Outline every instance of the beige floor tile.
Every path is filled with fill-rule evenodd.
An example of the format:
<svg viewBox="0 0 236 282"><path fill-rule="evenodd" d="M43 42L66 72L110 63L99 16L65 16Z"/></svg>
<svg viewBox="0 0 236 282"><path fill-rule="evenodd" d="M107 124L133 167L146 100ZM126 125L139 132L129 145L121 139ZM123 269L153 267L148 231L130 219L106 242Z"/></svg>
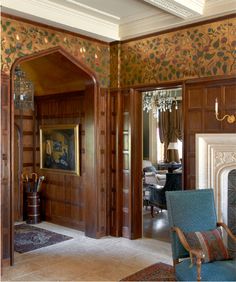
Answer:
<svg viewBox="0 0 236 282"><path fill-rule="evenodd" d="M117 281L147 266L157 262L171 263L171 248L169 243L159 241L151 239L146 239L130 240L123 238L105 237L98 240L84 236L84 233L68 228L61 227L50 223L44 222L36 226L73 237L73 239L44 248L39 249L28 253L21 254L15 253L15 266L9 267L3 269L4 274L2 278L3 281L93 281Z"/></svg>

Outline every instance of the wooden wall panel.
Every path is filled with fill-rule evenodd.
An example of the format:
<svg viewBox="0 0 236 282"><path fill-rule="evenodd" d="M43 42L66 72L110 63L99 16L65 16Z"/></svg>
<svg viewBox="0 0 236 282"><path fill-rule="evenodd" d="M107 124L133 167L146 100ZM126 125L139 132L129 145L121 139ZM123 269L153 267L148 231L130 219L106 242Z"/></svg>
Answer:
<svg viewBox="0 0 236 282"><path fill-rule="evenodd" d="M184 116L185 114L184 123L184 185L185 189L195 189L195 172L195 133L236 133L236 123L230 124L225 120L221 122L217 121L215 117L214 106L216 97L218 99L220 116L221 117L225 114L236 114L236 78L227 78L229 79L223 78L214 80L210 79L190 81L186 83L184 99Z"/></svg>
<svg viewBox="0 0 236 282"><path fill-rule="evenodd" d="M142 223L142 197L143 193L142 180L142 167L143 153L142 143L140 138L143 134L143 130L141 125L143 124L142 115L142 94L138 91L132 89L130 90L131 120L131 140L130 144L131 152L131 159L130 163L131 169L131 189L130 193L131 209L131 239L136 239L141 237L143 228Z"/></svg>
<svg viewBox="0 0 236 282"><path fill-rule="evenodd" d="M20 177L22 173L29 174L35 171L35 143L34 145L35 139L34 131L35 129L35 112L30 110L22 112L16 109L15 108L14 117L14 122L20 132L20 140L17 140L17 136L14 136L14 142L20 142L20 156L21 162L18 173L15 170L15 174L18 174L18 177ZM15 218L16 221L20 220L24 217L22 213L20 218ZM14 190L17 190L22 188L18 186L19 187L14 186ZM18 204L16 199L15 198L14 205ZM22 207L23 203L23 202L19 203ZM15 155L16 151L14 154Z"/></svg>
<svg viewBox="0 0 236 282"><path fill-rule="evenodd" d="M99 237L103 236L107 234L107 227L108 223L107 212L108 207L107 198L107 175L108 171L107 164L108 157L107 138L107 120L108 112L107 114L108 93L108 89L100 89L100 92L98 96L97 107L96 105L97 111L98 120L97 129L97 146L98 162L96 165L98 169L97 175L97 179L98 199L98 209L99 211L97 231Z"/></svg>
<svg viewBox="0 0 236 282"><path fill-rule="evenodd" d="M108 179L108 200L109 204L108 208L109 214L109 231L110 235L115 236L122 236L122 183L121 185L122 177L122 159L121 161L122 154L122 150L121 127L122 129L121 120L122 116L120 110L120 95L119 91L113 91L109 93L108 108L108 113L109 117L108 128L109 159L107 164L109 168Z"/></svg>
<svg viewBox="0 0 236 282"><path fill-rule="evenodd" d="M132 239L139 238L142 236L142 148L140 140L137 136L142 136L142 114L141 116L142 97L140 93L137 93L131 89L125 89L121 91L112 91L110 97L110 115L111 119L110 126L110 138L112 146L111 149L111 157L110 161L111 167L111 175L110 179L111 189L110 195L111 203L111 234L117 236L121 236Z"/></svg>
<svg viewBox="0 0 236 282"><path fill-rule="evenodd" d="M36 158L37 162L37 169L41 175L45 175L46 179L46 184L42 192L44 212L43 218L49 221L66 226L75 228L81 230L85 230L85 202L83 182L86 181L85 162L85 121L85 109L84 102L85 96L84 92L75 93L66 95L55 95L44 97L36 97L37 111L37 116L36 118L38 122L37 131L37 138L36 147L39 147L39 125L60 124L79 124L79 130L80 142L79 146L80 160L80 170L81 176L72 175L64 173L56 173L45 170L39 170L39 150L37 150Z"/></svg>
<svg viewBox="0 0 236 282"><path fill-rule="evenodd" d="M11 161L11 150L10 119L10 111L11 107L10 98L10 83L9 77L2 74L1 79L1 121L0 125L1 133L1 143L0 147L1 153L1 185L0 189L1 197L1 230L0 234L1 238L1 265L9 265L11 261L12 249L12 243L11 236L12 230L11 226L12 222L11 205L11 180L12 182L10 169Z"/></svg>

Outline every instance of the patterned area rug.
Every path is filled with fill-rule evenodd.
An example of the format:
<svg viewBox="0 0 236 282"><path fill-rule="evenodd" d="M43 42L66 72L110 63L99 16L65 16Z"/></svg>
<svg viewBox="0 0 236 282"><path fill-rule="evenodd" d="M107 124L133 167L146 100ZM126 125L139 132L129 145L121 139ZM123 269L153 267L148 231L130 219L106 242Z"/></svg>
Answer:
<svg viewBox="0 0 236 282"><path fill-rule="evenodd" d="M44 247L59 243L66 240L73 239L73 238L68 236L49 231L44 229L29 225L25 224L18 224L20 225L15 225L15 232L14 249L16 252L23 253L27 252Z"/></svg>
<svg viewBox="0 0 236 282"><path fill-rule="evenodd" d="M174 270L172 266L164 263L156 263L141 270L119 281L176 281L175 279Z"/></svg>

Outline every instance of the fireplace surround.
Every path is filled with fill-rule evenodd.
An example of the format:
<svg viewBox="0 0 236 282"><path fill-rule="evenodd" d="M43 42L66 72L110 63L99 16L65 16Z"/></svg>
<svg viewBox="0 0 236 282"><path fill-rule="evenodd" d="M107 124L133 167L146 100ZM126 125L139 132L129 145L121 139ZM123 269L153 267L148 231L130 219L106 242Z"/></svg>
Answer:
<svg viewBox="0 0 236 282"><path fill-rule="evenodd" d="M236 134L228 134L196 134L196 189L213 188L214 192L215 202L218 221L226 223L235 235L236 229L236 223L232 224L234 221L236 210L236 188L232 187L232 183L235 183L236 172ZM229 208L229 195L231 199ZM230 183L229 180L229 174L230 176Z"/></svg>

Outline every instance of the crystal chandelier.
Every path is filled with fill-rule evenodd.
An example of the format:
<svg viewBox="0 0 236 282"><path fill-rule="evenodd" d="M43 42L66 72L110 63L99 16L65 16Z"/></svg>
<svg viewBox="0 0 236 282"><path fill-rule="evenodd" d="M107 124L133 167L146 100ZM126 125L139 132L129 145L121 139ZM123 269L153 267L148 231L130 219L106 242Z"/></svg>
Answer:
<svg viewBox="0 0 236 282"><path fill-rule="evenodd" d="M167 111L171 112L173 107L173 105L176 110L178 109L178 102L179 96L180 98L182 94L182 90L181 88L178 88L174 89L169 89L167 90L165 89L143 92L143 110L147 112L153 111L154 116L157 116L158 111L163 112Z"/></svg>
<svg viewBox="0 0 236 282"><path fill-rule="evenodd" d="M29 80L26 77L26 76L25 72L21 70L21 69L18 65L15 69L14 80L14 104L16 109L25 110L34 110L34 90L33 83Z"/></svg>

